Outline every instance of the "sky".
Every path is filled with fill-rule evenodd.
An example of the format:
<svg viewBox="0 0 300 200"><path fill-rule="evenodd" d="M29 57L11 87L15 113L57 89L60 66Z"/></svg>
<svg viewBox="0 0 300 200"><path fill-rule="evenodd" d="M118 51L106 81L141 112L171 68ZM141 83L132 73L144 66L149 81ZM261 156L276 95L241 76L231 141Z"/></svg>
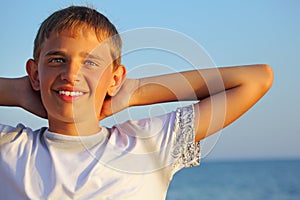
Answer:
<svg viewBox="0 0 300 200"><path fill-rule="evenodd" d="M25 64L27 59L32 57L33 41L40 23L53 12L70 5L92 5L111 20L123 36L130 38L126 41L123 63L128 69L129 77L137 77L141 75L151 75L169 72L189 70L198 68L266 63L272 66L275 76L272 88L253 108L234 123L203 143L203 158L208 159L279 159L300 158L300 122L299 117L300 85L298 81L300 72L300 37L300 0L266 0L240 1L236 0L212 1L189 0L183 1L160 0L142 1L134 0L122 1L111 0L85 1L63 1L59 0L45 1L20 1L13 0L1 3L0 22L1 27L0 38L1 49L0 50L1 58L0 77L18 77L26 75L25 70ZM47 122L18 108L0 107L0 123L15 125L20 122L35 129L41 126L47 126ZM122 116L140 117L144 114L154 114L174 107L158 107L147 109L143 107L126 113ZM141 39L149 43L142 45L140 49L131 44ZM107 125L113 124L120 119L116 118L106 120ZM159 67L150 67L154 63ZM157 37L165 38L159 41ZM154 44L148 48L152 41Z"/></svg>

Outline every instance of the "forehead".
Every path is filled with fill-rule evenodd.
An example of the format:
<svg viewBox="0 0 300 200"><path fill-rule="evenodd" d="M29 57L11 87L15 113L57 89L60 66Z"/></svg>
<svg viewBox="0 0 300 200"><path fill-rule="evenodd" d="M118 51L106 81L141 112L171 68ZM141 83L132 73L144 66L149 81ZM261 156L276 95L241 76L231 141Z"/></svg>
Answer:
<svg viewBox="0 0 300 200"><path fill-rule="evenodd" d="M82 52L87 52L93 54L100 54L103 56L110 56L110 50L108 42L106 40L102 41L100 40L95 31L89 28L79 28L75 29L67 29L60 31L52 31L49 35L45 40L41 50L41 56L49 51L58 50L63 50L71 53L72 52L74 53L79 51Z"/></svg>

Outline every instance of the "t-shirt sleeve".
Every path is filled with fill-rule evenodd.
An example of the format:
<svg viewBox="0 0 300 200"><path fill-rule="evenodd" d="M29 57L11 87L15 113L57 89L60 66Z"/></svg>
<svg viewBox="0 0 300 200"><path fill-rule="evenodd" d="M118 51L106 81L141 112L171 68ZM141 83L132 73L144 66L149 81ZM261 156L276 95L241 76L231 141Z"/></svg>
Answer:
<svg viewBox="0 0 300 200"><path fill-rule="evenodd" d="M196 142L195 141L194 117L194 105L188 105L190 106L181 107L176 110L175 115L172 137L172 146L171 155L173 158L173 171L174 173L183 168L200 165L200 141Z"/></svg>
<svg viewBox="0 0 300 200"><path fill-rule="evenodd" d="M129 120L121 124L116 125L109 130L110 133L105 154L102 158L109 165L124 171L138 173L143 173L152 172L166 167L170 169L170 173L172 174L181 169L187 167L195 166L200 164L200 142L195 142L194 119L194 105L177 108L175 111L158 116L137 120Z"/></svg>
<svg viewBox="0 0 300 200"><path fill-rule="evenodd" d="M7 125L0 124L0 145L7 143L13 140L24 130L25 126L21 124L19 124L15 127Z"/></svg>

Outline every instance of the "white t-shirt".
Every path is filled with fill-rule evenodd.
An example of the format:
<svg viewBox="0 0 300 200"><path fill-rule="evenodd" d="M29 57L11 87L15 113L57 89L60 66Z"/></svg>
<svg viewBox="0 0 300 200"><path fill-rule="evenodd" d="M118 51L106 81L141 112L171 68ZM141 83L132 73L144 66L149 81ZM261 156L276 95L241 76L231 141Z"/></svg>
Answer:
<svg viewBox="0 0 300 200"><path fill-rule="evenodd" d="M46 127L35 131L20 125L15 127L0 125L0 197L7 200L12 199L109 199L123 200L128 199L158 200L164 199L173 174L184 167L199 165L200 161L200 142L194 143L193 114L193 105L179 108L175 111L161 116L135 121L129 121L111 128L102 127L100 133L89 136L68 136L50 132Z"/></svg>

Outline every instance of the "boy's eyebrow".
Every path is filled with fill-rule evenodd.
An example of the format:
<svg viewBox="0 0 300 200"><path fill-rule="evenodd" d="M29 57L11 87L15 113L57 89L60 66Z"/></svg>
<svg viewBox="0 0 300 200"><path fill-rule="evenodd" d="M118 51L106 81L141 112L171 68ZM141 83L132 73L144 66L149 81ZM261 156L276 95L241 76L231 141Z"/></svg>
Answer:
<svg viewBox="0 0 300 200"><path fill-rule="evenodd" d="M101 60L104 61L104 59L100 56L98 54L94 54L85 52L81 52L80 55L80 56L84 58L88 58L97 60Z"/></svg>
<svg viewBox="0 0 300 200"><path fill-rule="evenodd" d="M52 50L48 52L45 54L46 58L48 56L58 55L62 56L66 56L66 53L62 51L56 50Z"/></svg>
<svg viewBox="0 0 300 200"><path fill-rule="evenodd" d="M104 60L101 56L94 54L93 54L86 52L82 52L78 55L80 55L80 57L85 58L89 58L93 59L102 60L102 61ZM64 51L56 50L52 50L48 52L45 55L46 57L49 56L57 55L62 56L67 56L67 55Z"/></svg>

